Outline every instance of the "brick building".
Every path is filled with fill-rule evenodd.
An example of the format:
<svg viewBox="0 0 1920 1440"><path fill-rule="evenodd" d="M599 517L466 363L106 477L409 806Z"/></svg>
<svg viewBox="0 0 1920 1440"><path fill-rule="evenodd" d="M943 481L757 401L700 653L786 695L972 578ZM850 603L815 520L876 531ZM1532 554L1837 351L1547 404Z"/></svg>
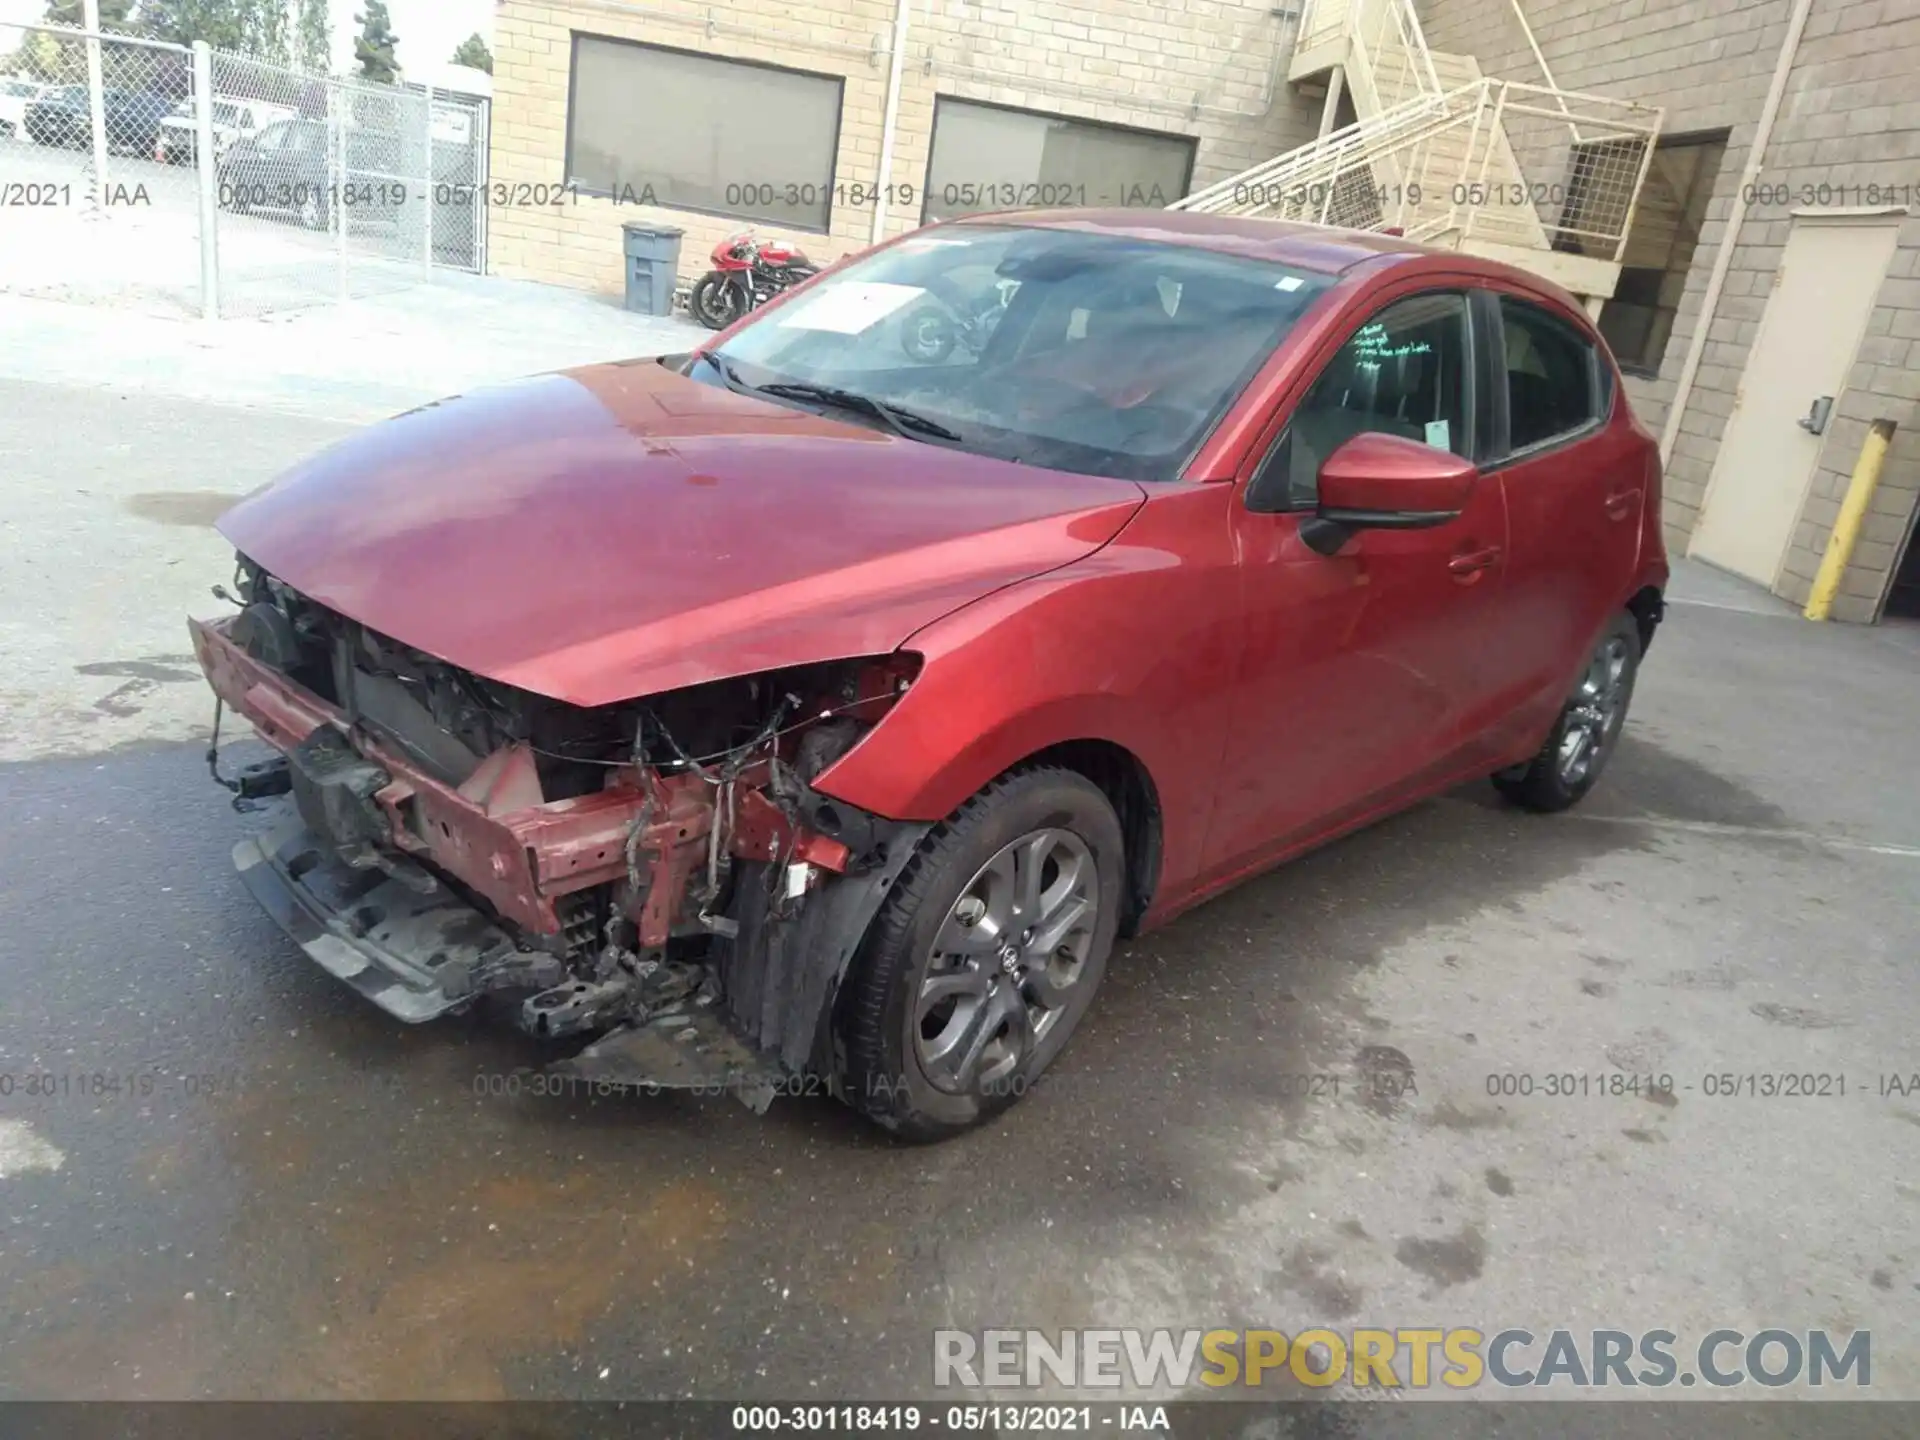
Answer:
<svg viewBox="0 0 1920 1440"><path fill-rule="evenodd" d="M499 200L544 202L563 181L577 188L554 204L498 203L489 217L494 271L611 292L622 287L619 223L644 219L684 228L683 279L700 272L715 241L747 226L797 239L827 260L936 218L1018 202L1163 205L1182 198L1224 209L1237 176L1318 177L1304 218L1383 227L1528 264L1584 296L1620 358L1636 410L1667 442L1669 544L1755 579L1796 602L1806 598L1869 422L1884 415L1900 428L1835 614L1850 621L1920 612L1920 546L1909 547L1920 478L1920 0L1253 0L824 0L802 8L761 0L499 0L492 165ZM1373 184L1444 174L1421 209L1346 205L1357 169ZM1474 178L1532 194L1520 209L1490 210ZM1237 206L1296 216L1300 206Z"/></svg>

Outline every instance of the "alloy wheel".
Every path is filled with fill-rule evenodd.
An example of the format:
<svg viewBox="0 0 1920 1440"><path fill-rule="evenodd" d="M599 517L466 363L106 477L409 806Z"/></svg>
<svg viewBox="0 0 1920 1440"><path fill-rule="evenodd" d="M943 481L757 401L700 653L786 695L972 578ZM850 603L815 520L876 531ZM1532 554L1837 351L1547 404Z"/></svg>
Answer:
<svg viewBox="0 0 1920 1440"><path fill-rule="evenodd" d="M1567 787L1579 786L1592 773L1616 734L1625 705L1630 666L1627 642L1617 635L1608 640L1593 657L1567 709L1558 759L1560 778Z"/></svg>
<svg viewBox="0 0 1920 1440"><path fill-rule="evenodd" d="M1094 856L1085 841L1069 830L1049 828L1028 833L1000 849L963 888L937 931L923 970L914 1016L913 1039L920 1067L932 1084L950 1094L972 1094L1009 1080L1066 1013L1086 966L1100 915L1100 880Z"/></svg>

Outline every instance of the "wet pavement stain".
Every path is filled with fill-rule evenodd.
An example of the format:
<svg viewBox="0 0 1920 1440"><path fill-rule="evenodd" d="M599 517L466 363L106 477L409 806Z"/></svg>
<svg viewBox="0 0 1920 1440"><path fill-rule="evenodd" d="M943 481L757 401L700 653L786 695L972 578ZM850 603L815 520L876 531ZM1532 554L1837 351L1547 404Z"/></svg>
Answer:
<svg viewBox="0 0 1920 1440"><path fill-rule="evenodd" d="M159 690L162 682L153 678L137 677L128 680L92 703L92 709L100 714L116 718L128 718L139 714L143 708L140 701Z"/></svg>
<svg viewBox="0 0 1920 1440"><path fill-rule="evenodd" d="M1629 729L1622 737L1607 770L1609 780L1617 782L1624 771L1630 775L1630 790L1616 783L1608 795L1630 814L1639 813L1664 819L1763 829L1791 828L1793 820L1782 808L1757 796L1751 789L1689 758L1671 752Z"/></svg>
<svg viewBox="0 0 1920 1440"><path fill-rule="evenodd" d="M195 528L212 527L223 514L245 497L224 492L206 491L158 491L132 495L123 502L123 508L136 517L164 525Z"/></svg>
<svg viewBox="0 0 1920 1440"><path fill-rule="evenodd" d="M1294 1248L1277 1278L1280 1286L1298 1293L1310 1301L1316 1314L1336 1320L1348 1318L1360 1312L1364 1297L1361 1291L1343 1277L1325 1269L1331 1257L1330 1252L1316 1247L1301 1245Z"/></svg>
<svg viewBox="0 0 1920 1440"><path fill-rule="evenodd" d="M1305 1172L1299 1167L1280 1160L1269 1169L1267 1188L1271 1193L1277 1191L1284 1185L1297 1182L1304 1178Z"/></svg>
<svg viewBox="0 0 1920 1440"><path fill-rule="evenodd" d="M1660 983L1675 989L1705 991L1730 991L1738 987L1738 976L1731 966L1715 965L1698 969L1679 969L1668 972Z"/></svg>
<svg viewBox="0 0 1920 1440"><path fill-rule="evenodd" d="M1357 1052L1354 1063L1361 1090L1362 1104L1378 1115L1390 1117L1400 1113L1409 1098L1418 1093L1413 1061L1403 1051L1391 1046L1364 1046Z"/></svg>
<svg viewBox="0 0 1920 1440"><path fill-rule="evenodd" d="M1844 1022L1814 1010L1768 1002L1761 1002L1750 1006L1751 1013L1772 1024L1795 1029L1808 1030L1838 1028Z"/></svg>
<svg viewBox="0 0 1920 1440"><path fill-rule="evenodd" d="M74 666L75 673L88 676L123 677L161 684L170 683L199 683L203 678L192 655L164 655L124 661L93 662Z"/></svg>
<svg viewBox="0 0 1920 1440"><path fill-rule="evenodd" d="M1489 1107L1468 1108L1459 1106L1450 1100L1442 1100L1422 1117L1426 1126L1460 1132L1507 1128L1512 1124L1511 1118L1502 1111Z"/></svg>
<svg viewBox="0 0 1920 1440"><path fill-rule="evenodd" d="M1611 1043L1605 1047L1606 1058L1616 1069L1630 1073L1649 1073L1659 1069L1672 1050L1673 1044L1672 1038L1662 1030L1654 1028L1638 1032L1628 1040Z"/></svg>
<svg viewBox="0 0 1920 1440"><path fill-rule="evenodd" d="M1401 1264L1425 1276L1442 1289L1477 1278L1482 1272L1487 1254L1484 1238L1474 1225L1465 1225L1456 1235L1435 1238L1405 1237L1396 1246L1395 1255Z"/></svg>

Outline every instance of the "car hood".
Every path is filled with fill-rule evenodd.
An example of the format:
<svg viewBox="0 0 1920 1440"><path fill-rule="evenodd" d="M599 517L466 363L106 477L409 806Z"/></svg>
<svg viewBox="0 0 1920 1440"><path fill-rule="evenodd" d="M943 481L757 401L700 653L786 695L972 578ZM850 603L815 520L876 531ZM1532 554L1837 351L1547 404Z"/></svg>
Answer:
<svg viewBox="0 0 1920 1440"><path fill-rule="evenodd" d="M224 514L217 528L243 554L308 597L397 640L482 676L589 707L751 671L892 651L924 624L995 589L1077 559L1110 541L1145 497L1137 483L1030 467L920 443L694 382L649 359L539 376L429 405L375 426L313 458Z"/></svg>

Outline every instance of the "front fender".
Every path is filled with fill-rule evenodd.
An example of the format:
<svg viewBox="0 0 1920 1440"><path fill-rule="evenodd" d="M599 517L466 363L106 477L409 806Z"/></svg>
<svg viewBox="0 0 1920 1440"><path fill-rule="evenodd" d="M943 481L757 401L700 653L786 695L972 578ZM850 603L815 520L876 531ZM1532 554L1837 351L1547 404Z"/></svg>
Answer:
<svg viewBox="0 0 1920 1440"><path fill-rule="evenodd" d="M1109 546L1059 569L1000 589L923 628L902 647L921 654L924 668L897 705L848 753L813 781L817 791L889 819L932 822L946 818L994 778L1040 751L1071 741L1103 741L1126 750L1144 767L1161 804L1163 859L1156 909L1197 870L1226 736L1227 702L1242 640L1233 559L1224 513L1230 487L1180 485L1150 499Z"/></svg>

